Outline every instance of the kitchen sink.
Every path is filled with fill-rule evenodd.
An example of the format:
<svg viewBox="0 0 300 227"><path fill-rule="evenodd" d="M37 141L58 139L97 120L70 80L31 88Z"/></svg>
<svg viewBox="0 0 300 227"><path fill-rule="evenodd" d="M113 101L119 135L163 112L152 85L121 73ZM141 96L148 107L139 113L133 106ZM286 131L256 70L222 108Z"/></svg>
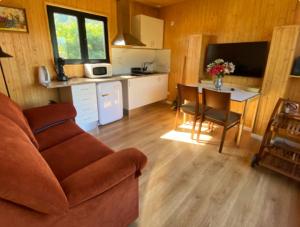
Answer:
<svg viewBox="0 0 300 227"><path fill-rule="evenodd" d="M149 75L158 74L155 72L134 72L136 73L132 73L132 75L141 76L145 75Z"/></svg>

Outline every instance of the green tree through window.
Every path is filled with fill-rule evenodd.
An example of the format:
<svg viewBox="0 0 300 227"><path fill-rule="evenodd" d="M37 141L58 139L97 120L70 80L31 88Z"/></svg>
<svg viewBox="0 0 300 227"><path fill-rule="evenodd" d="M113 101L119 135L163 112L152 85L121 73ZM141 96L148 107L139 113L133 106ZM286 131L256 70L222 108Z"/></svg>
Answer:
<svg viewBox="0 0 300 227"><path fill-rule="evenodd" d="M85 19L86 32L87 36L88 54L90 59L104 59L106 58L105 47L104 30L104 26L103 22L95 20L89 19Z"/></svg>
<svg viewBox="0 0 300 227"><path fill-rule="evenodd" d="M105 17L94 15L72 10L51 6L47 6L50 30L54 54L55 58L61 57L65 59L67 64L91 63L104 62L109 62L107 18Z"/></svg>
<svg viewBox="0 0 300 227"><path fill-rule="evenodd" d="M81 59L81 53L80 48L79 35L78 22L76 17L63 14L56 13L54 14L56 33L58 48L59 56L66 59Z"/></svg>

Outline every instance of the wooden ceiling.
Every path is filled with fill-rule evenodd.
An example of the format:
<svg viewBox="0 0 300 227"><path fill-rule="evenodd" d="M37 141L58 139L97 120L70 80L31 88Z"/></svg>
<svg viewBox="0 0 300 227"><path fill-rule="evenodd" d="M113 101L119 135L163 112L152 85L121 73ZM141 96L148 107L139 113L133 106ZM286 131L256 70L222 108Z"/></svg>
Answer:
<svg viewBox="0 0 300 227"><path fill-rule="evenodd" d="M151 5L149 6L159 7L157 8L163 7L174 4L185 0L136 0L134 1L140 2L144 4Z"/></svg>

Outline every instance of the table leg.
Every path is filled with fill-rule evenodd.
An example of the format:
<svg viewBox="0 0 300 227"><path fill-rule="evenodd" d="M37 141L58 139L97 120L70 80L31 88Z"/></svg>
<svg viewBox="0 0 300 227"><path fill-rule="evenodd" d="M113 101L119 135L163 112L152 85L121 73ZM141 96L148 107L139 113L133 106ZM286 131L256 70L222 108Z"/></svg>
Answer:
<svg viewBox="0 0 300 227"><path fill-rule="evenodd" d="M184 125L187 121L187 114L185 113L183 113L183 123Z"/></svg>
<svg viewBox="0 0 300 227"><path fill-rule="evenodd" d="M248 102L248 100L246 100L244 105L243 112L242 111L241 119L238 131L237 141L236 142L238 147L240 144L240 142L242 134L244 127L245 120L247 108Z"/></svg>
<svg viewBox="0 0 300 227"><path fill-rule="evenodd" d="M253 132L254 127L256 120L257 116L258 108L260 101L260 96L259 96L256 104L254 113L255 115L253 117L251 125L251 132Z"/></svg>

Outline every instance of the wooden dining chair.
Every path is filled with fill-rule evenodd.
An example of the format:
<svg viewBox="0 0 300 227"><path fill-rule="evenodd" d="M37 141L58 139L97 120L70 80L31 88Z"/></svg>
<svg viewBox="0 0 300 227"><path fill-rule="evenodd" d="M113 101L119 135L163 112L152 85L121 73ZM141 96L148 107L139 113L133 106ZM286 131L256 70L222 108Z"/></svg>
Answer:
<svg viewBox="0 0 300 227"><path fill-rule="evenodd" d="M191 137L193 140L194 137L195 129L197 121L201 118L202 112L202 105L200 104L199 97L198 87L194 86L189 86L181 84L177 84L178 93L177 110L175 124L175 129L177 128L180 115L181 112L193 116L193 122L192 133Z"/></svg>
<svg viewBox="0 0 300 227"><path fill-rule="evenodd" d="M223 126L223 130L221 139L221 143L219 149L219 153L223 152L222 151L224 142L227 130L228 130L236 125L240 125L241 118L241 114L230 111L230 106L231 94L229 93L220 92L207 89L203 89L202 98L202 103L203 113L200 120L200 124L197 136L197 140L200 140L201 129L203 121L209 121L221 126ZM238 133L237 129L236 140Z"/></svg>

